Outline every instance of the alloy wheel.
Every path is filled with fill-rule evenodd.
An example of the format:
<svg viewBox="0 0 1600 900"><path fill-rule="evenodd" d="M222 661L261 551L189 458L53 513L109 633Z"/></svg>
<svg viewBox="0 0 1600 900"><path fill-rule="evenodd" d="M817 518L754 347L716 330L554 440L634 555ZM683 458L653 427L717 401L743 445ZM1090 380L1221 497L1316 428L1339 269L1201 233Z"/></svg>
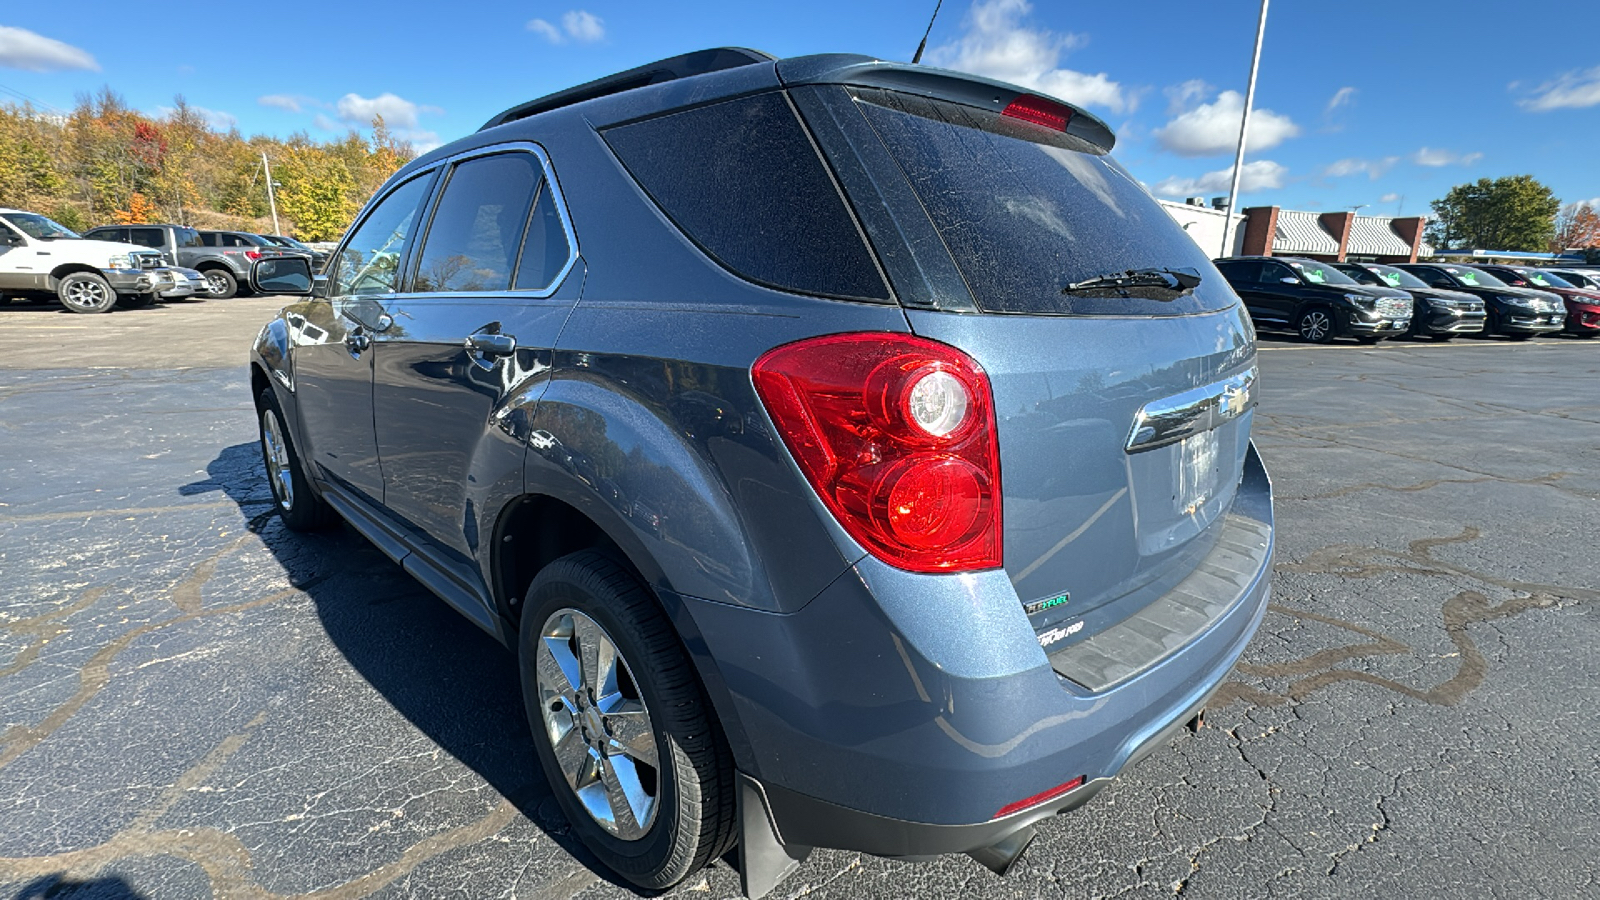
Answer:
<svg viewBox="0 0 1600 900"><path fill-rule="evenodd" d="M88 280L80 280L68 284L62 299L68 304L80 309L91 310L99 309L106 303L108 296L104 287L96 282Z"/></svg>
<svg viewBox="0 0 1600 900"><path fill-rule="evenodd" d="M228 288L227 277L213 270L205 274L209 292L213 295L219 297L226 293Z"/></svg>
<svg viewBox="0 0 1600 900"><path fill-rule="evenodd" d="M565 780L589 815L610 834L626 842L640 839L650 830L660 805L660 762L652 720L628 663L610 636L594 619L570 607L552 613L541 628L535 663L539 702L545 731Z"/></svg>
<svg viewBox="0 0 1600 900"><path fill-rule="evenodd" d="M1300 332L1302 337L1311 342L1320 342L1326 339L1331 330L1332 324L1328 316L1324 312L1314 310L1306 314L1301 321Z"/></svg>
<svg viewBox="0 0 1600 900"><path fill-rule="evenodd" d="M294 501L293 476L287 443L277 416L271 409L262 411L261 438L270 483L276 500L284 511L292 510Z"/></svg>

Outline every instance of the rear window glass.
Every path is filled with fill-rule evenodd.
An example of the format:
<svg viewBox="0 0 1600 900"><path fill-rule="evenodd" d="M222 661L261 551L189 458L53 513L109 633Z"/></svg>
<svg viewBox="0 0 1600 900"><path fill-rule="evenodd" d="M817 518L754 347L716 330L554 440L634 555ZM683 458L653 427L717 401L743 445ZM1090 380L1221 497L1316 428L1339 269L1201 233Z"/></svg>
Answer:
<svg viewBox="0 0 1600 900"><path fill-rule="evenodd" d="M986 312L1094 315L1175 315L1223 309L1236 301L1206 255L1125 170L1089 145L1040 128L1041 142L1024 138L1027 126L985 110L890 91L854 89L858 106L906 175L965 276L979 307ZM1062 294L1067 284L1143 268L1189 269L1203 276L1202 284L1189 294L1174 297Z"/></svg>
<svg viewBox="0 0 1600 900"><path fill-rule="evenodd" d="M671 220L711 257L745 279L784 290L846 299L889 300L888 289L835 184L783 94L772 91L607 129L603 136L631 174Z"/></svg>

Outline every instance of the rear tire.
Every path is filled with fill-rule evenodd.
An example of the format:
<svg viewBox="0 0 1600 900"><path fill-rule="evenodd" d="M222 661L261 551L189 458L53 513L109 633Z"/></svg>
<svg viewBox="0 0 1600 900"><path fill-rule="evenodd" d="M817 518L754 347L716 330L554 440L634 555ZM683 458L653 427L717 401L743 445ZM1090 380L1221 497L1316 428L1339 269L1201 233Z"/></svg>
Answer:
<svg viewBox="0 0 1600 900"><path fill-rule="evenodd" d="M96 314L110 311L117 302L117 296L106 279L98 274L86 272L72 272L59 280L56 294L64 307L74 313Z"/></svg>
<svg viewBox="0 0 1600 900"><path fill-rule="evenodd" d="M730 752L693 666L658 601L630 570L601 553L583 550L550 563L534 578L524 600L519 638L519 662L524 700L538 756L557 800L577 836L606 865L635 886L652 891L669 889L727 851L735 841L735 790Z"/></svg>
<svg viewBox="0 0 1600 900"><path fill-rule="evenodd" d="M238 293L238 280L229 270L218 268L203 270L210 289L208 296L213 299L231 299Z"/></svg>
<svg viewBox="0 0 1600 900"><path fill-rule="evenodd" d="M262 390L257 399L261 448L268 479L279 514L287 527L294 531L307 532L323 530L339 522L337 514L313 489L304 472L303 465L291 438L280 407L271 387Z"/></svg>

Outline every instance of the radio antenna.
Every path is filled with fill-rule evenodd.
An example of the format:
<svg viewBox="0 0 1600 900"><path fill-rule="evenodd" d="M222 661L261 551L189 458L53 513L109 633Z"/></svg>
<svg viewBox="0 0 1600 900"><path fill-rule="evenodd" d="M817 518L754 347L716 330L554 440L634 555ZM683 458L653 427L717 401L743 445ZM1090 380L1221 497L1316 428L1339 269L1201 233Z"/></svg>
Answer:
<svg viewBox="0 0 1600 900"><path fill-rule="evenodd" d="M942 5L942 0L937 0L935 9L929 22L928 27L912 59L912 64L918 64L924 52L928 38L931 33L931 29Z"/></svg>

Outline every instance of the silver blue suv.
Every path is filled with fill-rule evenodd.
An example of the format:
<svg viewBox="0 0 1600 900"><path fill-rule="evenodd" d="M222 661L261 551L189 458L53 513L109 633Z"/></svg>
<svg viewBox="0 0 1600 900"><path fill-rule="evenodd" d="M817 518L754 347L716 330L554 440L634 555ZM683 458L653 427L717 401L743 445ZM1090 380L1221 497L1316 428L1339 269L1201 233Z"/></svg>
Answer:
<svg viewBox="0 0 1600 900"><path fill-rule="evenodd" d="M903 858L962 852L1003 873L1044 818L1079 806L1199 714L1252 637L1267 603L1273 534L1270 482L1249 439L1257 379L1254 333L1238 299L1204 254L1109 154L1112 132L1084 111L1012 86L940 70L839 54L778 60L754 51L722 48L662 61L524 104L407 165L377 193L315 279L302 259L259 261L256 288L309 295L262 330L251 357L265 462L285 524L306 531L344 520L516 654L538 756L573 830L604 864L643 889L668 888L738 843L746 893L758 898L815 846Z"/></svg>

